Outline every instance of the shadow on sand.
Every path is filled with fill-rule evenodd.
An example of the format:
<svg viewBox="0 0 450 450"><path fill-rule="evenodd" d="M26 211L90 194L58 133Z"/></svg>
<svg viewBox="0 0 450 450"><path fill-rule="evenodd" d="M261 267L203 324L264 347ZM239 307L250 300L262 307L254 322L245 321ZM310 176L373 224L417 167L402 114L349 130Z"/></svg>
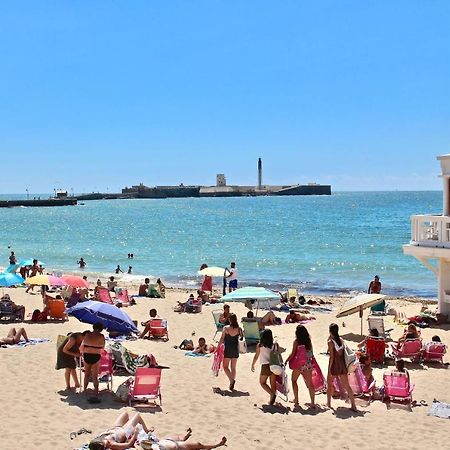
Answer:
<svg viewBox="0 0 450 450"><path fill-rule="evenodd" d="M228 390L224 390L219 387L213 387L213 392L222 396L229 397L246 397L250 396L249 392L234 390L232 391Z"/></svg>

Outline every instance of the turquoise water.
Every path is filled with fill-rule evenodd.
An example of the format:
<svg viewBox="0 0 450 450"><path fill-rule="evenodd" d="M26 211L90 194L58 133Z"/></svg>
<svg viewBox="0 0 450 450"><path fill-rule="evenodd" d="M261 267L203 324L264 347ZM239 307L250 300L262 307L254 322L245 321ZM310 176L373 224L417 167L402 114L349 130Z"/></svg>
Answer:
<svg viewBox="0 0 450 450"><path fill-rule="evenodd" d="M264 284L275 288L295 284L310 293L327 293L365 290L374 273L380 275L384 292L390 294L436 296L436 277L412 257L403 255L401 246L410 240L410 216L414 214L440 213L442 193L437 192L347 192L324 196L315 196L208 199L121 200L93 201L74 207L0 209L0 265L6 266L10 249L15 251L18 259L37 257L45 262L47 267L72 272L77 270L77 261L82 255L87 263L86 272L92 273L92 277L110 275L118 263L123 269L132 264L134 276L161 277L169 285L192 286L200 281L196 274L201 263L224 266L236 260L241 282L245 284ZM134 253L134 260L127 260L127 253Z"/></svg>

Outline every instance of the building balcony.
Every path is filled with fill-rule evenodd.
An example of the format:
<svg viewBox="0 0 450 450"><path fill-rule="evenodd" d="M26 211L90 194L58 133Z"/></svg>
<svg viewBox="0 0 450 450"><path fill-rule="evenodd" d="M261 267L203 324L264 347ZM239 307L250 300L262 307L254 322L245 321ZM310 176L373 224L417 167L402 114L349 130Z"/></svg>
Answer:
<svg viewBox="0 0 450 450"><path fill-rule="evenodd" d="M411 238L410 245L423 247L436 248L450 248L450 217L439 215L416 215L411 217Z"/></svg>

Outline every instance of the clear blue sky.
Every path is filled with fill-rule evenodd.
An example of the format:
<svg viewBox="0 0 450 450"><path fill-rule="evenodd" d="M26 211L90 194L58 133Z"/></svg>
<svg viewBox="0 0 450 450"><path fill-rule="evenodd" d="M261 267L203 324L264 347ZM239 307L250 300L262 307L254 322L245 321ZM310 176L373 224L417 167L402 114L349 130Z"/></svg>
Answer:
<svg viewBox="0 0 450 450"><path fill-rule="evenodd" d="M335 190L439 189L437 154L450 153L450 1L282 1L92 1L41 1L1 2L0 11L0 149L2 156L0 193L50 192L56 187L74 188L75 192L101 190L117 191L126 184L214 184L216 173L224 172L231 184L255 184L257 157L264 158L264 183L330 182Z"/></svg>

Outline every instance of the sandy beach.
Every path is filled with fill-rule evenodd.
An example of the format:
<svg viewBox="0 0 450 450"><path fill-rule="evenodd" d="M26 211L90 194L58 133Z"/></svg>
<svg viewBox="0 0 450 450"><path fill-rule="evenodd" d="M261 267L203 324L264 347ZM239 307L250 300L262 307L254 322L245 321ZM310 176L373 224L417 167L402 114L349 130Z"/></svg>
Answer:
<svg viewBox="0 0 450 450"><path fill-rule="evenodd" d="M448 420L427 416L428 406L416 406L411 413L405 406L393 406L389 409L379 400L368 405L366 400L357 400L360 413L351 412L344 400L333 400L334 411L322 407L312 412L304 405L309 399L303 380L299 380L301 409L294 411L293 403L280 402L274 407L267 406L268 397L258 384L258 371L251 373L252 351L239 357L237 371L236 392L228 392L228 380L222 371L216 379L211 372L212 358L196 358L185 356L184 352L173 348L184 339L204 337L211 343L215 330L211 311L222 308L222 304L205 306L200 314L182 314L172 311L177 300L186 301L189 291L168 289L165 299L138 298L136 305L125 310L138 323L146 319L150 308L157 308L159 315L168 319L170 336L169 342L142 340L125 342L126 347L137 353L153 353L160 364L171 367L162 374L162 409L139 408L147 424L155 427L158 435L182 433L188 427L192 427L194 438L206 442L218 442L223 435L228 437L228 449L237 450L247 448L262 450L308 448L319 447L326 449L372 449L435 448L445 448L450 436ZM6 449L73 449L79 447L93 436L109 427L121 410L132 409L116 401L111 393L103 392L101 405L89 405L83 395L64 392L64 371L55 371L56 341L58 335L90 328L73 317L66 322L24 324L30 338L49 338L50 342L22 348L0 348L0 375L2 382L2 430L1 447ZM415 389L413 397L416 401L424 400L430 405L434 398L450 404L448 366L407 363ZM315 355L322 369L326 374L328 358L325 354L329 323L334 322L340 324L342 336L353 347L361 340L358 314L337 320L334 313L315 313L316 319L306 325L312 337ZM5 289L15 302L26 306L27 314L42 306L41 295L26 294L24 288ZM289 351L294 337L295 324L272 327L276 340ZM420 311L421 300L389 299L390 306L412 315ZM450 343L450 325L444 327L423 329L422 336L425 342L430 340L437 333L446 344ZM387 328L393 327L392 338L397 339L404 327L394 324L393 316L387 316L385 320ZM93 431L93 435L82 435L70 441L69 434L83 427ZM248 310L241 304L232 304L232 310L241 318ZM383 368L374 368L377 385L382 384ZM0 335L5 336L12 325L1 323ZM344 298L332 298L333 308L337 308ZM126 377L116 376L113 382L116 388ZM324 406L327 398L322 394L317 397L317 402ZM276 313L283 319L287 313ZM447 354L444 362L450 362Z"/></svg>

